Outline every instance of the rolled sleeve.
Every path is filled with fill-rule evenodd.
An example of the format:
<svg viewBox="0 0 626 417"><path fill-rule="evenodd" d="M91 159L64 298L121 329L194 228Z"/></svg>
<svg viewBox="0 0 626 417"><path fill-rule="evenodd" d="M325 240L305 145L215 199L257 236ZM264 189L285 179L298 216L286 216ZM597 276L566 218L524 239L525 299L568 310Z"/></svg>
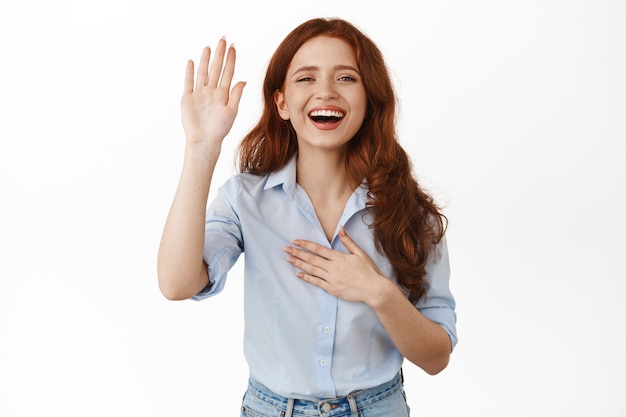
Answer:
<svg viewBox="0 0 626 417"><path fill-rule="evenodd" d="M426 268L425 284L426 294L415 305L421 313L429 319L443 327L447 332L451 340L452 350L457 345L458 341L456 326L456 302L449 285L450 277L450 270L447 244L444 237L437 247L436 254Z"/></svg>
<svg viewBox="0 0 626 417"><path fill-rule="evenodd" d="M243 251L243 241L240 222L232 202L236 199L238 187L235 180L231 179L219 189L217 195L207 210L205 225L205 236L203 258L208 267L208 273L210 281L209 285L192 298L197 301L211 297L221 292L225 285L228 273Z"/></svg>

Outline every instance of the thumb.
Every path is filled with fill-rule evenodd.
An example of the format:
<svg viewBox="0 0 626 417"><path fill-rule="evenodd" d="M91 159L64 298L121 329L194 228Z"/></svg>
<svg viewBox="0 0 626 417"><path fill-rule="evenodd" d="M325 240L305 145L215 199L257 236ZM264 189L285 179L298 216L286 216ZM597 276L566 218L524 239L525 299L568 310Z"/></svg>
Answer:
<svg viewBox="0 0 626 417"><path fill-rule="evenodd" d="M343 226L340 226L339 232L339 236L340 240L344 246L350 253L355 254L359 254L363 253L361 249L350 237L346 232Z"/></svg>
<svg viewBox="0 0 626 417"><path fill-rule="evenodd" d="M231 90L231 91L229 99L229 107L230 107L235 111L239 110L238 109L239 105L246 82L238 82Z"/></svg>

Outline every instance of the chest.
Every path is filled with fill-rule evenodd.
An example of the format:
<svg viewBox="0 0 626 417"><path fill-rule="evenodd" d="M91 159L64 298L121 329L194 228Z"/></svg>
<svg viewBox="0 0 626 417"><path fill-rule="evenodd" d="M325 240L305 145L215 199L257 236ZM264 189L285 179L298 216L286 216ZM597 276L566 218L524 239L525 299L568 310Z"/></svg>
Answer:
<svg viewBox="0 0 626 417"><path fill-rule="evenodd" d="M344 199L339 199L327 200L321 199L317 200L311 199L311 203L316 216L327 240L331 242L337 231L344 213L348 197Z"/></svg>

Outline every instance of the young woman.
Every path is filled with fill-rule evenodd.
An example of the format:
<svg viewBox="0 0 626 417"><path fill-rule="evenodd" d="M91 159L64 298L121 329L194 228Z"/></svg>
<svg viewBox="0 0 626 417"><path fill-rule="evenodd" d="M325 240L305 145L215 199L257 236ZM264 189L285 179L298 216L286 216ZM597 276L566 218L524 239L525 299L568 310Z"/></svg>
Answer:
<svg viewBox="0 0 626 417"><path fill-rule="evenodd" d="M158 259L159 287L167 299L204 299L222 291L228 271L245 251L245 321L244 350L250 373L249 387L243 399L242 416L409 416L400 371L404 357L431 375L443 370L457 341L455 303L449 288L449 265L445 236L445 218L431 198L415 181L408 156L399 143L395 131L395 96L382 55L373 42L352 24L340 19L313 19L298 26L282 41L269 63L263 88L264 108L259 122L242 141L239 149L240 171L224 184L206 209L211 179L222 144L235 119L245 83L233 83L236 50L221 38L214 53L205 47L196 74L192 60L187 65L182 102L183 127L187 139L180 181L163 233Z"/></svg>

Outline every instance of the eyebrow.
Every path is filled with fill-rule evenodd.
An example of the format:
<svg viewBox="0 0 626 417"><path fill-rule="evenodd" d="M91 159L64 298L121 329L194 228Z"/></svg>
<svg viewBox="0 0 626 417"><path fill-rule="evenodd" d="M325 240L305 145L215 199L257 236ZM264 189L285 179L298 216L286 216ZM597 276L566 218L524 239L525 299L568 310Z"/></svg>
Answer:
<svg viewBox="0 0 626 417"><path fill-rule="evenodd" d="M294 71L292 74L293 75L300 73L300 72L313 71L319 70L319 66L302 66ZM359 71L354 67L350 65L337 65L332 68L335 70L350 70L355 71L359 75Z"/></svg>

